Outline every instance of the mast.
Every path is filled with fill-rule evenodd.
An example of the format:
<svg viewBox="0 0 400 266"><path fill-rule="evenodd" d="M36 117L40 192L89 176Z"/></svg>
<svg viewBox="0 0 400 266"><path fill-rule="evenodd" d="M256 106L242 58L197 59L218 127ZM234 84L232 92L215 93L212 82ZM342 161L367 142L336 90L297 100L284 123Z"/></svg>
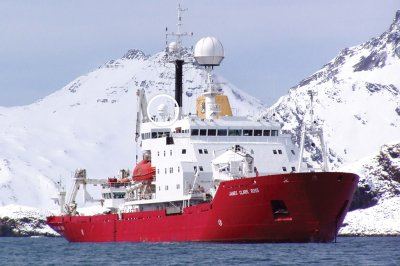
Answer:
<svg viewBox="0 0 400 266"><path fill-rule="evenodd" d="M177 12L177 25L176 23L177 28L176 32L168 33L168 28L166 28L166 46L167 44L166 52L170 62L173 62L175 66L175 99L178 104L179 108L179 119L182 114L182 110L183 102L182 104L183 83L182 78L183 80L183 64L185 63L183 55L182 37L189 36L193 36L193 33L181 32L182 24L183 26L182 17L182 13L188 10L181 7L180 1L178 1ZM175 39L168 44L168 37L171 36Z"/></svg>
<svg viewBox="0 0 400 266"><path fill-rule="evenodd" d="M309 91L307 92L310 97L310 121L308 126L306 121L303 123L301 136L300 147L299 162L298 167L298 171L301 172L301 167L303 160L304 146L305 142L305 138L307 131L312 136L317 136L319 140L321 145L322 161L322 165L321 170L325 172L329 172L328 163L327 146L324 140L323 133L323 129L318 126L317 121L314 120L314 110L313 108L314 98L317 94L317 92L311 90L307 90Z"/></svg>

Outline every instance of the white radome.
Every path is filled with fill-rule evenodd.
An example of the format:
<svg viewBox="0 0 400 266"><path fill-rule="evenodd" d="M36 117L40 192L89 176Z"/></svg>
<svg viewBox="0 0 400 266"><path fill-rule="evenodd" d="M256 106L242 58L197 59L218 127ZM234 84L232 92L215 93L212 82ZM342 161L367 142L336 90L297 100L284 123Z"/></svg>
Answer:
<svg viewBox="0 0 400 266"><path fill-rule="evenodd" d="M170 44L169 42L168 48L168 52L172 52L172 53L177 51L177 43L175 42L171 42Z"/></svg>
<svg viewBox="0 0 400 266"><path fill-rule="evenodd" d="M222 61L224 57L224 51L223 47L221 43L217 38L213 37L204 37L197 42L195 46L194 53L194 57L196 61L199 65L210 66L219 66Z"/></svg>
<svg viewBox="0 0 400 266"><path fill-rule="evenodd" d="M157 112L160 116L164 116L168 115L168 106L165 104L160 104L157 108Z"/></svg>

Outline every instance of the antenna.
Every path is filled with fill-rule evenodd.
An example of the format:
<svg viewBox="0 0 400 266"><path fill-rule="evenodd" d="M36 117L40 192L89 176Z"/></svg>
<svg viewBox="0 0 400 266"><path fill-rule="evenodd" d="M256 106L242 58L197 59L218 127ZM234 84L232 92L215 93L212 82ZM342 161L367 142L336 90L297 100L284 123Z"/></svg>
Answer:
<svg viewBox="0 0 400 266"><path fill-rule="evenodd" d="M177 32L168 33L168 28L166 28L166 56L170 62L174 62L175 66L175 99L178 104L180 110L178 117L182 116L182 94L183 90L182 86L183 64L185 63L183 58L182 37L187 36L193 36L193 33L190 34L186 32L182 33L181 28L183 24L182 19L182 13L188 10L182 8L179 0L177 2ZM168 36L176 37L173 41L168 44Z"/></svg>
<svg viewBox="0 0 400 266"><path fill-rule="evenodd" d="M177 28L176 32L174 32L168 33L168 29L166 26L166 48L167 56L170 57L170 61L178 60L182 59L183 56L182 51L182 37L189 36L193 36L193 32L190 33L186 32L181 32L181 29L183 25L182 16L183 12L187 11L189 9L185 8L182 8L179 0L177 2L177 25L176 23ZM169 37L173 37L171 38L171 42L168 42Z"/></svg>

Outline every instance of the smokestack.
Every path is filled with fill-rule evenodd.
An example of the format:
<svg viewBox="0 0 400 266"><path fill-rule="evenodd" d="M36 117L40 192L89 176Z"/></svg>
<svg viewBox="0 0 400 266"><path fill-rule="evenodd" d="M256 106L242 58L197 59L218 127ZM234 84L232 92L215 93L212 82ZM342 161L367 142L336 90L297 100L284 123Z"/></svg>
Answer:
<svg viewBox="0 0 400 266"><path fill-rule="evenodd" d="M182 85L182 80L183 66L184 60L181 60L179 59L175 61L175 99L181 109L182 105L182 90L183 92Z"/></svg>

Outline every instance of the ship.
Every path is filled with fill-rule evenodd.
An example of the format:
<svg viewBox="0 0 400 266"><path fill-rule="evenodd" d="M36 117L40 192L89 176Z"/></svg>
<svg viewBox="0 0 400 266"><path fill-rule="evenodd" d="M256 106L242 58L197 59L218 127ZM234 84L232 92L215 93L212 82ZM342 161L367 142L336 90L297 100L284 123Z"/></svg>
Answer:
<svg viewBox="0 0 400 266"><path fill-rule="evenodd" d="M314 94L310 92L311 111L309 121L303 121L300 144L293 143L291 133L282 130L282 125L269 115L264 114L254 117L234 115L228 99L213 81L213 69L221 63L224 57L224 48L216 37L206 37L199 40L193 50L194 62L185 62L181 39L185 34L180 32L182 8L178 5L178 30L174 35L177 40L167 45L166 54L170 63L175 65L175 97L165 94L158 95L147 101L146 94L143 89L137 91L138 102L135 140L138 144L142 158L131 171L121 169L117 178L94 179L88 178L85 168L76 170L73 180L74 184L67 201L65 191L61 189L59 194L60 214L47 217L47 224L69 242L231 242L235 243L250 242L331 242L335 240L352 200L359 178L355 173L329 172L327 153L321 127L313 121L312 103ZM189 63L204 68L206 78L200 95L196 100L196 109L189 113L183 113L182 84L183 65ZM323 161L319 170L303 161L305 141L307 135L314 135L321 143ZM105 211L91 215L80 214L76 197L82 187L85 200L98 201ZM86 189L86 185L96 185L101 191L101 199L95 200Z"/></svg>

